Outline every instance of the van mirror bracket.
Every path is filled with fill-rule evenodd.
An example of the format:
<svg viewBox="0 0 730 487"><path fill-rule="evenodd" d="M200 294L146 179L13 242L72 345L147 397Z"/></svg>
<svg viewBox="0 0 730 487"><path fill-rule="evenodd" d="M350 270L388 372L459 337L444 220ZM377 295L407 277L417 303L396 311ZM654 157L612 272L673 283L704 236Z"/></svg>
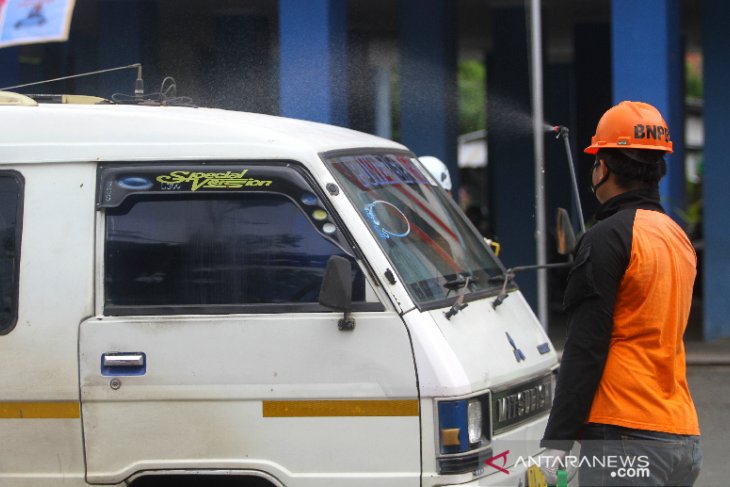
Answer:
<svg viewBox="0 0 730 487"><path fill-rule="evenodd" d="M344 317L338 321L338 329L341 331L353 331L355 328L355 319L347 312L345 312Z"/></svg>

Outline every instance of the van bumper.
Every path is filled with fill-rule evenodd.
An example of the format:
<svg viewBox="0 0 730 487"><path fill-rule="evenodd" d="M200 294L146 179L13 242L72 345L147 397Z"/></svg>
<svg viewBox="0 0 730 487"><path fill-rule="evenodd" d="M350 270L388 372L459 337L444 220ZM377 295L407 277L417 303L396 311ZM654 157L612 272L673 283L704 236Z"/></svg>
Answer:
<svg viewBox="0 0 730 487"><path fill-rule="evenodd" d="M528 487L527 468L522 465L516 466L514 465L505 469L510 473L497 472L470 482L458 484L449 484L443 487L484 487L488 486L493 487L497 486L512 487Z"/></svg>

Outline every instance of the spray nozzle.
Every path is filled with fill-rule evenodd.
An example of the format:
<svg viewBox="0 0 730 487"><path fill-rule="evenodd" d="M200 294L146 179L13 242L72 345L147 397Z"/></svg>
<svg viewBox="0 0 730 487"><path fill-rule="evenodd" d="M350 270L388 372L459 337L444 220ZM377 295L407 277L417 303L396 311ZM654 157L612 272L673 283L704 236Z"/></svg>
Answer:
<svg viewBox="0 0 730 487"><path fill-rule="evenodd" d="M556 135L556 139L562 137L563 137L567 138L569 134L569 129L565 126L560 125L556 125L551 127L549 131L555 133Z"/></svg>
<svg viewBox="0 0 730 487"><path fill-rule="evenodd" d="M544 131L547 133L555 133L557 139L561 136L567 137L569 130L567 127L560 125L552 125L545 123L544 126Z"/></svg>

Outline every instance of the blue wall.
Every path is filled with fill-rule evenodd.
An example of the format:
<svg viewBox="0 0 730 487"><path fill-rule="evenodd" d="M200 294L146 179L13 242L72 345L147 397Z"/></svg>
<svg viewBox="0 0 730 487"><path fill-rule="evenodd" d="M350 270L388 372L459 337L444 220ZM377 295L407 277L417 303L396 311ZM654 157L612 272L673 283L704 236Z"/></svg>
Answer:
<svg viewBox="0 0 730 487"><path fill-rule="evenodd" d="M668 171L659 186L665 210L677 220L676 208L684 208L684 188L685 182L683 152L684 127L683 56L681 39L680 0L612 0L612 38L613 90L613 104L624 100L641 101L654 105L662 114L671 132L674 153L666 157Z"/></svg>
<svg viewBox="0 0 730 487"><path fill-rule="evenodd" d="M20 84L20 69L18 57L19 53L19 47L7 47L5 48L0 48L0 88Z"/></svg>
<svg viewBox="0 0 730 487"><path fill-rule="evenodd" d="M348 122L347 109L347 77L346 0L279 0L280 62L280 113L285 116L346 126Z"/></svg>
<svg viewBox="0 0 730 487"><path fill-rule="evenodd" d="M730 3L725 0L704 0L703 5L704 122L705 132L703 189L704 193L704 281L703 285L704 323L704 337L709 340L722 337L730 337L730 254L730 201L728 194L728 185L730 181L730 153L725 145L728 139L728 116L730 109L730 59L727 48L730 43L727 22L730 17Z"/></svg>
<svg viewBox="0 0 730 487"><path fill-rule="evenodd" d="M159 63L159 45L158 32L159 28L158 7L156 2L146 0L130 2L123 0L99 1L98 6L98 35L97 54L98 70L137 63L143 64L144 89L146 93L159 91L161 79L158 73ZM136 70L130 70L91 78L81 81L86 86L98 86L90 91L109 98L115 93L134 94ZM76 50L85 48L77 45Z"/></svg>
<svg viewBox="0 0 730 487"><path fill-rule="evenodd" d="M400 141L413 150L418 156L427 155L436 156L446 163L449 168L454 194L458 194L459 174L457 163L457 129L456 34L455 2L448 0L399 0L400 74Z"/></svg>
<svg viewBox="0 0 730 487"><path fill-rule="evenodd" d="M530 83L525 9L521 7L507 7L492 10L494 47L487 61L487 119L489 152L488 183L489 207L491 211L491 227L502 248L500 255L506 267L536 264L535 218L534 161ZM537 281L535 272L523 272L517 276L517 284L535 311L537 304Z"/></svg>

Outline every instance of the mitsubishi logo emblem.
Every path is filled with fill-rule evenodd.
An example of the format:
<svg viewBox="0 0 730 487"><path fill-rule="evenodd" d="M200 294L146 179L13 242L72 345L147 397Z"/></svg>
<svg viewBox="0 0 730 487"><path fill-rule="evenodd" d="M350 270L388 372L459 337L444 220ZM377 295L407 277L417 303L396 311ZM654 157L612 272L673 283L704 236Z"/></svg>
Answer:
<svg viewBox="0 0 730 487"><path fill-rule="evenodd" d="M509 342L513 349L514 355L518 363L522 361L526 360L526 358L523 352L517 346L515 342L508 332L505 332L507 338Z"/></svg>

